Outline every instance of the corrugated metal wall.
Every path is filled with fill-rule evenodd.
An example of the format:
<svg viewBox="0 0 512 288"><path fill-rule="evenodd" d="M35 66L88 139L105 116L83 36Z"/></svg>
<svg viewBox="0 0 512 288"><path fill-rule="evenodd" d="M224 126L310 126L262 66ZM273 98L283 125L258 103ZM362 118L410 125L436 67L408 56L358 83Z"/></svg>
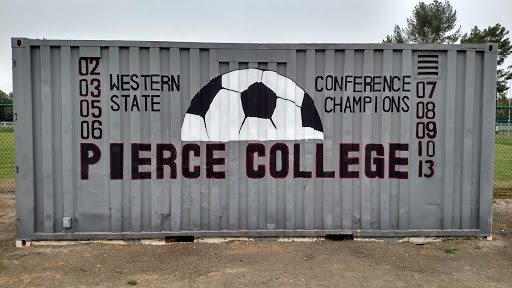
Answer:
<svg viewBox="0 0 512 288"><path fill-rule="evenodd" d="M141 238L160 237L168 235L222 236L305 236L346 233L364 236L405 236L490 235L491 224L494 102L495 97L496 45L453 46L381 45L281 45L76 41L48 41L13 38L15 108L16 180L18 239ZM181 142L182 123L193 96L214 77L228 72L248 68L270 70L293 80L313 98L323 126L324 140L229 141L225 143L225 151L215 151L215 157L225 158L225 164L216 166L215 170L226 172L226 179L210 179L205 176L208 141L191 141L200 145L200 157L191 157L190 166L199 165L201 176L194 180L182 176L182 147L189 142ZM398 76L410 75L410 91L378 92L328 91L327 75ZM80 116L80 79L99 79L102 139L81 139L81 120L92 122L98 118ZM110 74L179 75L179 88L174 91L111 91ZM417 138L417 103L429 98L418 98L417 83L422 82L428 93L432 87L428 81L437 83L431 102L435 104L436 137ZM379 106L385 97L402 101L401 108L407 110L383 112L384 108L327 113L335 102L369 95ZM160 94L160 111L113 111L112 95L129 95ZM157 179L156 158L156 143L172 143L177 149L177 178L170 180L169 171L164 169L164 179ZM365 177L365 145L374 143L384 146L385 177L381 179ZM151 171L152 179L132 180L130 143L150 143L151 150L140 157L151 157L152 165L142 166L141 171ZM270 148L277 143L285 143L289 150L289 171L284 179L269 176ZM256 158L256 165L265 165L266 176L258 180L246 176L246 147L255 142L265 145L265 156ZM359 143L359 151L348 154L359 159L358 165L350 165L350 171L359 171L359 178L340 178L340 143ZM389 155L390 143L408 143L408 151L397 152L395 156L408 158L408 165L400 165L397 170L408 173L408 179L390 178ZM94 143L102 152L101 160L90 167L88 180L81 180L81 143ZM123 180L111 180L110 143L123 143ZM99 57L98 75L79 76L78 65L80 57ZM418 57L437 56L438 74L423 75L418 70ZM334 171L335 178L316 178L317 143L323 143L323 163L325 171ZM311 178L294 178L294 150L300 148L300 170L313 172ZM418 151L421 140L435 142L435 156L427 157ZM428 167L424 160L433 160L435 173L431 178L419 177L420 164L427 175ZM72 217L72 228L63 228L63 217Z"/></svg>

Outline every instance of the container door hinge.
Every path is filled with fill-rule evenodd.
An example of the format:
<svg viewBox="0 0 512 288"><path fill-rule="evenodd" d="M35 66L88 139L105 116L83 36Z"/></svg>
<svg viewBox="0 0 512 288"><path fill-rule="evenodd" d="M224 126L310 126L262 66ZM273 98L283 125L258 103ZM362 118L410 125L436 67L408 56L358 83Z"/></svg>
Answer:
<svg viewBox="0 0 512 288"><path fill-rule="evenodd" d="M18 116L17 113L14 113L14 121L17 121L18 120Z"/></svg>
<svg viewBox="0 0 512 288"><path fill-rule="evenodd" d="M16 166L16 174L20 173L19 172L19 166Z"/></svg>
<svg viewBox="0 0 512 288"><path fill-rule="evenodd" d="M16 220L16 225L17 227L21 227L21 221L18 217Z"/></svg>
<svg viewBox="0 0 512 288"><path fill-rule="evenodd" d="M12 59L12 67L16 67L16 60L14 59Z"/></svg>

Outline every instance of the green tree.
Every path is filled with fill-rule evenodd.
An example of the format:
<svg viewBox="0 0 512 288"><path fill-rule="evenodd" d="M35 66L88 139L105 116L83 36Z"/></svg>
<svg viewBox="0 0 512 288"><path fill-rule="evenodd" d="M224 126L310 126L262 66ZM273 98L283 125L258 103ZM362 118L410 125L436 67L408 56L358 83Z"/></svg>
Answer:
<svg viewBox="0 0 512 288"><path fill-rule="evenodd" d="M407 19L407 27L402 29L399 25L395 25L392 35L387 35L382 43L409 43L432 44L441 44L445 43L450 44L455 43L461 37L460 26L455 32L451 33L455 28L457 17L456 12L448 1L442 2L436 0L428 5L421 1L413 10L413 15Z"/></svg>
<svg viewBox="0 0 512 288"><path fill-rule="evenodd" d="M499 108L501 109L496 109L496 120L499 121L504 121L508 119L508 109L503 109ZM498 94L496 101L496 106L509 106L509 100L506 98L505 93L500 93L502 94Z"/></svg>
<svg viewBox="0 0 512 288"><path fill-rule="evenodd" d="M401 29L399 25L395 25L394 28L393 35L387 35L385 39L384 38L383 43L408 43L407 36L406 38L405 31L402 29Z"/></svg>
<svg viewBox="0 0 512 288"><path fill-rule="evenodd" d="M461 37L461 43L475 44L486 43L498 43L498 57L497 62L498 66L502 65L507 57L512 53L512 46L508 37L509 32L502 26L498 23L483 30L481 30L476 26L471 30L470 34L466 33ZM508 69L498 69L497 74L497 90L498 94L503 94L509 88L507 85L508 80L512 79L512 72L509 70L512 66L509 66Z"/></svg>
<svg viewBox="0 0 512 288"><path fill-rule="evenodd" d="M0 121L13 121L13 110L11 105L11 107L7 106L0 106ZM13 101L12 97L1 90L0 91L0 104L11 104L14 102Z"/></svg>

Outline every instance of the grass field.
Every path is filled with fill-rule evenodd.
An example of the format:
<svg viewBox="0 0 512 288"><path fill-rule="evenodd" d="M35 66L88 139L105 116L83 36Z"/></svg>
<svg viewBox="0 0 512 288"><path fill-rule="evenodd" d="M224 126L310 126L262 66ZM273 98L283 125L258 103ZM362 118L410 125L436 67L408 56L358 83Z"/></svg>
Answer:
<svg viewBox="0 0 512 288"><path fill-rule="evenodd" d="M512 196L512 136L502 135L496 135L495 138L494 170L494 196L500 197L503 196Z"/></svg>
<svg viewBox="0 0 512 288"><path fill-rule="evenodd" d="M14 137L13 128L0 128L0 193L7 193L9 194L14 193L14 179L15 175L14 164Z"/></svg>
<svg viewBox="0 0 512 288"><path fill-rule="evenodd" d="M496 135L495 141L494 170L494 197L501 197L512 196L512 136L508 136L499 134L501 135ZM13 128L0 128L0 193L3 190L12 190L14 185L14 137Z"/></svg>
<svg viewBox="0 0 512 288"><path fill-rule="evenodd" d="M14 137L13 128L0 128L0 179L14 179Z"/></svg>

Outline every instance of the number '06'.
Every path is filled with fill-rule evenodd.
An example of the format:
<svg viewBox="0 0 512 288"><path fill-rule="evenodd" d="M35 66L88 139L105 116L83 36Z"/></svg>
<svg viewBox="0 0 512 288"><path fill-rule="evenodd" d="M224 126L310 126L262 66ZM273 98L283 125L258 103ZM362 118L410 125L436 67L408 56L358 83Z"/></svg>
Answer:
<svg viewBox="0 0 512 288"><path fill-rule="evenodd" d="M101 139L102 137L102 122L99 120L93 120L90 122L86 120L82 121L81 122L81 138L84 139L90 139L88 138L97 139Z"/></svg>

